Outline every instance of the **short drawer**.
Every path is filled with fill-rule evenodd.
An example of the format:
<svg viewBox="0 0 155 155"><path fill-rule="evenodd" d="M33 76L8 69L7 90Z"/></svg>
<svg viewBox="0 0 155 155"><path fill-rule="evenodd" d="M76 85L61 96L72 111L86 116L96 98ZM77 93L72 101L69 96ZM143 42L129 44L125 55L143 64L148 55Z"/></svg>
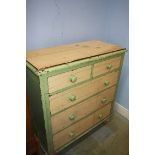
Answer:
<svg viewBox="0 0 155 155"><path fill-rule="evenodd" d="M115 92L116 88L116 86L109 88L106 90L97 95L97 98L96 103L98 104L97 109L101 108L101 107L106 105L113 101L114 99Z"/></svg>
<svg viewBox="0 0 155 155"><path fill-rule="evenodd" d="M94 65L93 74L94 77L105 73L113 70L119 68L121 60L121 56L107 60L103 61L104 62L97 63Z"/></svg>
<svg viewBox="0 0 155 155"><path fill-rule="evenodd" d="M59 149L62 146L67 143L68 143L73 140L79 135L83 132L84 132L89 129L89 128L93 126L94 122L94 115L91 115L89 116L84 119L83 119L79 122L78 122L66 129L53 136L53 141L55 150Z"/></svg>
<svg viewBox="0 0 155 155"><path fill-rule="evenodd" d="M110 102L113 101L114 94L115 90L115 87L113 87L108 89L103 92L99 93L99 94L92 97L70 108L69 109L55 115L52 118L53 133L55 133L70 125L75 122L89 114L98 109L104 106Z"/></svg>
<svg viewBox="0 0 155 155"><path fill-rule="evenodd" d="M78 102L79 102L90 96L91 96L111 86L116 84L117 83L118 75L119 72L118 71L110 73L105 76L98 78L95 79L91 81L84 84L78 86L74 88L69 89L64 92L54 95L50 97L50 105L51 113L54 114L77 103Z"/></svg>
<svg viewBox="0 0 155 155"><path fill-rule="evenodd" d="M78 83L89 79L90 77L91 70L91 66L87 66L87 67L80 68L75 70L60 74L59 74L55 76L49 77L48 80L49 93L51 93L63 88L73 85Z"/></svg>
<svg viewBox="0 0 155 155"><path fill-rule="evenodd" d="M111 108L111 104L112 103L108 104L101 109L96 112L95 111L94 118L94 122L95 124L98 123L107 117L110 113Z"/></svg>

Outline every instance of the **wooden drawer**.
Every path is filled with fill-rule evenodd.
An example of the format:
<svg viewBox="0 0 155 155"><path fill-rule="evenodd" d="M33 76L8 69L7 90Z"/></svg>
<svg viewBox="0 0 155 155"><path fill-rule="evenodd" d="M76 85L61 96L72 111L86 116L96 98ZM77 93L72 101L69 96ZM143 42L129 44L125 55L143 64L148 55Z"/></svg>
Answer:
<svg viewBox="0 0 155 155"><path fill-rule="evenodd" d="M94 77L105 73L115 69L119 68L121 59L121 56L114 58L98 63L97 63L94 65L93 74Z"/></svg>
<svg viewBox="0 0 155 155"><path fill-rule="evenodd" d="M71 106L72 105L76 104L76 103L81 101L86 98L87 98L92 95L105 89L117 83L118 75L118 70L117 72L113 72L104 76L93 80L84 84L78 86L74 88L72 88L66 91L55 95L50 97L50 105L51 113L53 114L66 108ZM107 82L108 80L109 84L110 85L104 85L104 82ZM71 101L70 99L71 97Z"/></svg>
<svg viewBox="0 0 155 155"><path fill-rule="evenodd" d="M95 111L94 118L94 122L95 124L101 121L110 114L111 106L111 104L108 104L101 109L96 112Z"/></svg>
<svg viewBox="0 0 155 155"><path fill-rule="evenodd" d="M113 100L115 89L115 87L111 87L113 88L108 89L105 91L82 102L78 104L73 107L69 108L69 109L55 115L52 118L53 133L55 133L66 127L82 118L87 115L103 106L104 106L108 103Z"/></svg>
<svg viewBox="0 0 155 155"><path fill-rule="evenodd" d="M118 80L119 71L115 71L113 72L108 74L99 78L98 77L97 91L98 92L99 92L116 84Z"/></svg>
<svg viewBox="0 0 155 155"><path fill-rule="evenodd" d="M59 74L55 76L49 77L48 80L49 93L51 93L63 88L73 85L78 83L89 79L90 78L91 68L92 67L88 66L86 67L80 68L75 70L60 74Z"/></svg>
<svg viewBox="0 0 155 155"><path fill-rule="evenodd" d="M116 88L116 86L112 87L108 89L103 92L101 92L101 93L97 95L97 98L96 103L98 104L97 109L102 107L103 106L107 105L108 103L113 101L114 99L115 92Z"/></svg>
<svg viewBox="0 0 155 155"><path fill-rule="evenodd" d="M81 121L76 123L68 128L55 135L54 135L53 139L54 147L56 150L65 144L73 140L80 134L83 132L84 132L89 129L89 128L93 126L94 122L94 115L91 115L87 117L86 118L81 120Z"/></svg>

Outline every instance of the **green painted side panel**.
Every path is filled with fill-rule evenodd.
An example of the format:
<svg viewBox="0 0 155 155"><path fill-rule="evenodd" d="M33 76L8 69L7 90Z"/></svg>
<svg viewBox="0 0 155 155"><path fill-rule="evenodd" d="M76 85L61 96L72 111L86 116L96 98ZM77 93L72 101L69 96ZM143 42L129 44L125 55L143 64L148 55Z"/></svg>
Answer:
<svg viewBox="0 0 155 155"><path fill-rule="evenodd" d="M38 70L34 67L28 62L26 62L27 69L28 67L32 72L38 76Z"/></svg>
<svg viewBox="0 0 155 155"><path fill-rule="evenodd" d="M48 88L47 77L46 75L40 75L39 78L40 82L41 94L41 98L43 106L44 117L43 115L45 122L45 127L46 131L47 143L48 149L45 151L50 155L52 154L53 150L52 134L51 118L50 109L49 101L49 97L47 93L48 92Z"/></svg>
<svg viewBox="0 0 155 155"><path fill-rule="evenodd" d="M122 69L124 57L125 53L123 53L121 57L120 67L119 76L118 74L118 79L116 87L114 96L114 100L112 104L111 113L113 112L114 103L116 99L116 96L117 92L120 79L120 77Z"/></svg>
<svg viewBox="0 0 155 155"><path fill-rule="evenodd" d="M36 134L40 140L41 141L41 145L47 150L47 143L45 127L43 113L42 103L41 99L41 95L40 86L39 77L38 77L32 72L27 68L26 71L26 83L28 96L30 107L30 111L32 119L32 123L34 130Z"/></svg>

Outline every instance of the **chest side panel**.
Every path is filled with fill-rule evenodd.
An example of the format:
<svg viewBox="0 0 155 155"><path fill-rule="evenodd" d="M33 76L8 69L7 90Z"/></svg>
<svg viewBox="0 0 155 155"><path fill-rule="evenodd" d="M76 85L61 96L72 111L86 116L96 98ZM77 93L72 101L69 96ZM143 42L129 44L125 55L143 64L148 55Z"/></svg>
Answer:
<svg viewBox="0 0 155 155"><path fill-rule="evenodd" d="M33 127L35 131L35 132L40 140L41 143L43 147L47 150L47 143L44 120L43 113L41 97L40 85L39 78L27 68L26 73L26 84L28 96L30 104L30 112L32 117L32 121Z"/></svg>

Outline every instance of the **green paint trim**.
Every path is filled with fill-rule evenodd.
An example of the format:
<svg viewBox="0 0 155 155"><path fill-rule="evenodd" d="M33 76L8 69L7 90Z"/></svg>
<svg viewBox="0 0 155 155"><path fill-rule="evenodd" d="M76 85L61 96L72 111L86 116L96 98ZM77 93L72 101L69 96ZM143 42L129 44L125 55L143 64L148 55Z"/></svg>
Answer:
<svg viewBox="0 0 155 155"><path fill-rule="evenodd" d="M109 89L116 86L116 84L113 85L104 89L103 90L96 93L78 102L69 106L69 107L63 109L57 112L52 114L51 112L51 116L54 116L70 108L75 106L76 105L80 104L80 103L85 101L95 96L100 94ZM111 100L110 102L112 102ZM50 104L52 104L51 102Z"/></svg>
<svg viewBox="0 0 155 155"><path fill-rule="evenodd" d="M108 103L99 108L88 114L77 120L71 124L66 127L65 127L62 129L53 134L54 135L55 135L66 129L75 124L83 119L84 119L89 116L93 114L102 108L108 105L109 104L110 104L114 101L109 101Z"/></svg>
<svg viewBox="0 0 155 155"><path fill-rule="evenodd" d="M108 116L103 119L103 120L98 123L94 125L92 126L94 127L89 128L89 129L83 132L72 140L64 145L58 149L56 151L57 154L59 152L68 146L82 137L87 134L91 131L96 128L104 122L105 122L109 119L110 115L108 115Z"/></svg>
<svg viewBox="0 0 155 155"><path fill-rule="evenodd" d="M38 70L28 62L26 62L26 65L29 69L30 70L36 75L38 76Z"/></svg>
<svg viewBox="0 0 155 155"><path fill-rule="evenodd" d="M104 60L106 60L116 57L121 56L122 53L126 52L126 50L122 50L112 53L104 54L97 56L84 59L75 61L70 63L64 64L58 66L52 67L39 71L38 72L39 75L46 74L47 74L48 77L57 75L58 74L59 74L70 71L71 70L73 70L83 67L94 64L100 62Z"/></svg>
<svg viewBox="0 0 155 155"><path fill-rule="evenodd" d="M110 113L112 114L114 106L114 101L116 100L116 96L117 92L120 79L122 69L124 58L125 53L123 53L121 57L122 57L121 60L120 66L120 70L119 73L116 87L114 96L114 100L112 104L111 111Z"/></svg>
<svg viewBox="0 0 155 155"><path fill-rule="evenodd" d="M53 146L52 137L52 129L51 122L50 111L49 98L47 92L48 92L48 88L47 77L46 75L41 75L40 77L39 75L40 82L41 96L42 102L43 106L42 104L44 114L44 118L45 124L46 134L48 149L48 153L51 154L52 154L53 149L54 150Z"/></svg>
<svg viewBox="0 0 155 155"><path fill-rule="evenodd" d="M89 79L78 83L64 88L58 90L51 93L47 93L50 95L48 96L53 96L54 95L65 91L69 89L73 88L77 86L79 86L85 83L87 83L93 80L101 77L111 73L114 72L116 72L120 70L120 68L115 68L117 69L112 70L97 76L90 78Z"/></svg>

